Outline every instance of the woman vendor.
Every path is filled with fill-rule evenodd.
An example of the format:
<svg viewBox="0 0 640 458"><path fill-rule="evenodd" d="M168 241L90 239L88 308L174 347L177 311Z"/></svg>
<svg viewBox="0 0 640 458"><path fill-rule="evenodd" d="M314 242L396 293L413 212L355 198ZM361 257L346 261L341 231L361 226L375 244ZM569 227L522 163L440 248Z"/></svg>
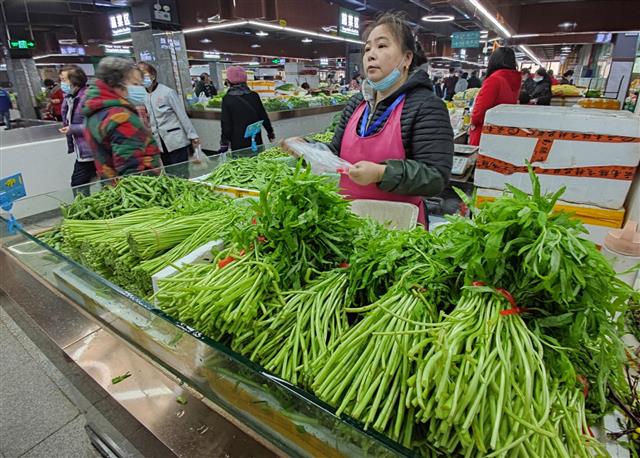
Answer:
<svg viewBox="0 0 640 458"><path fill-rule="evenodd" d="M435 95L427 73L418 67L426 61L421 45L416 39L409 24L402 16L387 13L378 18L364 33L363 67L365 74L361 93L353 96L343 111L332 141L329 146L338 156L354 165L340 179L341 192L349 199L372 199L412 203L419 207L419 222L427 226L423 198L440 194L448 182L453 158L453 134L448 111L443 101Z"/></svg>

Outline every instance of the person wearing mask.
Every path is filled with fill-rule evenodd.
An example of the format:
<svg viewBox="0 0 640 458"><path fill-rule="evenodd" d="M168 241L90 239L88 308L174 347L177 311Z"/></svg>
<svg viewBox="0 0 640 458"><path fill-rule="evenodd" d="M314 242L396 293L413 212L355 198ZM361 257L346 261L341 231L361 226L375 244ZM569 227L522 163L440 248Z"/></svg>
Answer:
<svg viewBox="0 0 640 458"><path fill-rule="evenodd" d="M444 80L445 91L444 92L444 99L448 101L452 100L455 93L455 89L458 79L459 78L455 75L454 68L449 68L449 75Z"/></svg>
<svg viewBox="0 0 640 458"><path fill-rule="evenodd" d="M63 126L59 131L66 136L68 153L75 154L76 159L71 179L71 186L74 190L88 195L90 190L88 185L96 176L96 170L92 151L84 137L84 125L85 117L82 110L86 98L87 84L87 77L83 69L75 65L71 65L62 69L59 74L61 82L61 89L65 95L61 110ZM77 186L83 186L76 190Z"/></svg>
<svg viewBox="0 0 640 458"><path fill-rule="evenodd" d="M528 103L538 105L550 105L552 96L550 79L545 69L540 66L534 75L532 79L535 85L532 88L528 95L529 99Z"/></svg>
<svg viewBox="0 0 640 458"><path fill-rule="evenodd" d="M533 90L535 86L535 83L531 77L530 68L523 68L521 71L521 91L526 94L530 94Z"/></svg>
<svg viewBox="0 0 640 458"><path fill-rule="evenodd" d="M453 131L447 109L443 101L434 94L432 85L427 73L417 68L427 60L422 48L405 16L386 12L364 31L363 67L366 77L362 92L353 96L343 111L332 141L328 146L341 158L354 165L340 179L341 192L347 199L371 199L412 203L419 208L419 222L426 226L427 221L423 198L440 194L449 180L453 158ZM295 142L305 141L295 137L284 141L284 147L295 150Z"/></svg>
<svg viewBox="0 0 640 458"><path fill-rule="evenodd" d="M8 91L3 88L0 88L0 120L5 124L5 130L11 129L11 120L10 111L12 107L11 97Z"/></svg>
<svg viewBox="0 0 640 458"><path fill-rule="evenodd" d="M444 84L441 78L437 76L434 76L433 81L434 92L436 96L442 99L444 96Z"/></svg>
<svg viewBox="0 0 640 458"><path fill-rule="evenodd" d="M560 84L567 85L572 85L573 83L572 78L574 74L574 70L567 70L562 76L562 80L561 78Z"/></svg>
<svg viewBox="0 0 640 458"><path fill-rule="evenodd" d="M454 88L455 93L461 93L467 90L468 86L468 82L467 80L468 74L469 73L466 72L462 73Z"/></svg>
<svg viewBox="0 0 640 458"><path fill-rule="evenodd" d="M475 71L472 71L471 75L468 80L468 89L475 88L480 88L482 85L482 81L478 78L477 73L477 71L473 70Z"/></svg>
<svg viewBox="0 0 640 458"><path fill-rule="evenodd" d="M493 52L488 62L487 75L481 88L475 99L471 117L469 140L469 145L479 145L486 113L489 109L502 104L517 104L521 83L521 73L517 69L516 57L513 49L508 47L500 47Z"/></svg>
<svg viewBox="0 0 640 458"><path fill-rule="evenodd" d="M62 103L64 98L64 94L60 87L56 82L51 79L45 79L44 84L46 89L49 102L47 106L47 111L58 121L62 121L61 111Z"/></svg>
<svg viewBox="0 0 640 458"><path fill-rule="evenodd" d="M148 93L144 103L156 144L161 148L161 156L164 167L175 165L169 169L169 173L185 178L189 177L188 161L190 152L200 145L199 137L193 125L186 112L184 105L175 90L157 82L157 71L155 67L147 63L139 63L138 67L143 73L143 83Z"/></svg>
<svg viewBox="0 0 640 458"><path fill-rule="evenodd" d="M195 95L199 97L201 93L204 93L206 97L210 98L217 95L217 90L210 77L208 73L202 73L200 76L200 80L196 83L195 88Z"/></svg>
<svg viewBox="0 0 640 458"><path fill-rule="evenodd" d="M93 152L97 173L100 179L109 179L124 175L152 170L158 174L161 167L160 152L149 129L145 127L136 110L136 106L144 104L147 94L143 84L142 73L131 60L118 57L105 57L100 62L96 71L96 82L86 91L86 99L83 111L86 121L85 138Z"/></svg>
<svg viewBox="0 0 640 458"><path fill-rule="evenodd" d="M271 142L275 139L275 134L270 120L263 105L259 95L247 86L247 76L244 68L237 66L232 66L227 69L227 80L230 86L222 100L221 115L221 123L222 133L220 145L222 151L243 149L251 146L251 138L245 138L246 127L261 120ZM257 134L255 142L259 145L263 144L261 134Z"/></svg>

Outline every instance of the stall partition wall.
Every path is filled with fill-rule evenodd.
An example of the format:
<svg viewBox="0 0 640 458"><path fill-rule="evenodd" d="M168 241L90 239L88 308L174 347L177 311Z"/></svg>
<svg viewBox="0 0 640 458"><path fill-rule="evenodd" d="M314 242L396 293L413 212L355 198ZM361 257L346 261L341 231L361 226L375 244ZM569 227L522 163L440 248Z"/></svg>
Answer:
<svg viewBox="0 0 640 458"><path fill-rule="evenodd" d="M58 123L0 132L0 176L8 176L17 173L22 173L28 197L51 192L56 190L68 188L70 193L70 182L76 155L67 153L67 147L66 138L57 130L61 127ZM18 201L14 207L14 213L17 218L21 217L24 210ZM51 203L51 208L42 208L41 212L55 208L55 203Z"/></svg>

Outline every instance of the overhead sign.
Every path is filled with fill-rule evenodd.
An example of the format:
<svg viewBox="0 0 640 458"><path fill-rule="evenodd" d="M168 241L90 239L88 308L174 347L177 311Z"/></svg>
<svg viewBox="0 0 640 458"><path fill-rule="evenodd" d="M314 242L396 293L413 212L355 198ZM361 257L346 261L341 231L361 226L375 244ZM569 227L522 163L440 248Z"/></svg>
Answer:
<svg viewBox="0 0 640 458"><path fill-rule="evenodd" d="M105 54L110 55L125 55L129 56L132 54L131 51L131 47L127 46L115 45L106 45L105 44L104 49Z"/></svg>
<svg viewBox="0 0 640 458"><path fill-rule="evenodd" d="M276 65L283 65L286 63L286 59L284 58L274 58L273 60L272 58L272 63Z"/></svg>
<svg viewBox="0 0 640 458"><path fill-rule="evenodd" d="M130 15L127 11L109 15L109 22L111 30L112 37L121 37L130 35L131 31L131 26Z"/></svg>
<svg viewBox="0 0 640 458"><path fill-rule="evenodd" d="M61 45L60 48L60 53L64 55L68 55L83 56L86 54L86 50L83 46L75 45Z"/></svg>
<svg viewBox="0 0 640 458"><path fill-rule="evenodd" d="M12 49L24 49L26 50L35 48L35 42L32 40L10 40L9 43L9 48Z"/></svg>
<svg viewBox="0 0 640 458"><path fill-rule="evenodd" d="M480 47L480 31L473 31L471 32L454 32L452 35L452 48L476 48Z"/></svg>
<svg viewBox="0 0 640 458"><path fill-rule="evenodd" d="M342 36L349 37L360 37L360 18L358 13L354 11L344 8L340 8L339 11L338 34Z"/></svg>
<svg viewBox="0 0 640 458"><path fill-rule="evenodd" d="M220 53L216 52L208 52L204 51L203 54L203 58L206 59L212 59L217 60L215 59L220 59L221 57Z"/></svg>
<svg viewBox="0 0 640 458"><path fill-rule="evenodd" d="M329 59L327 58L320 58L320 65L323 66L328 66L329 64Z"/></svg>

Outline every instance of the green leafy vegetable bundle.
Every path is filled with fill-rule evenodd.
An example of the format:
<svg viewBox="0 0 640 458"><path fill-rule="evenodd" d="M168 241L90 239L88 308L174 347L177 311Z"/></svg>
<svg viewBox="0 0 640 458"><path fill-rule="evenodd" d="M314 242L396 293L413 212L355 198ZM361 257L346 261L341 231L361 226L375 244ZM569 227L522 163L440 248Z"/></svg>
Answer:
<svg viewBox="0 0 640 458"><path fill-rule="evenodd" d="M291 175L294 171L284 162L276 161L258 157L253 157L233 159L225 162L214 170L207 178L206 181L215 185L222 185L254 189L259 189L265 186L272 180L277 184L285 177Z"/></svg>

